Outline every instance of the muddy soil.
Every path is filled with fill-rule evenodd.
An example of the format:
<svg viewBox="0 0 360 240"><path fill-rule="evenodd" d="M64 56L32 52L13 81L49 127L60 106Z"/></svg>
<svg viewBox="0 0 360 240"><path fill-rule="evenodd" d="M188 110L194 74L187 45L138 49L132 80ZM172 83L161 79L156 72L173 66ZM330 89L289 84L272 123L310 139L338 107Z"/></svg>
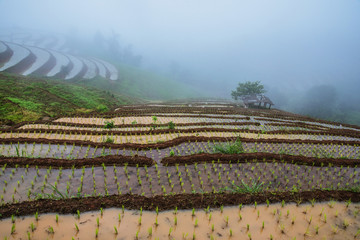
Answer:
<svg viewBox="0 0 360 240"><path fill-rule="evenodd" d="M351 188L355 189L359 186L360 168L338 167L325 165L324 167L308 166L293 164L273 162L255 162L226 164L214 162L215 163L173 166L168 167L156 165L152 167L111 166L93 167L73 167L66 169L50 167L46 168L35 167L31 168L18 168L3 167L0 172L0 182L2 183L1 202L13 202L46 197L52 194L56 197L61 197L51 186L55 186L60 193L70 196L89 196L121 194L129 193L151 197L157 195L214 192L226 192L247 186L260 185L260 189L270 191L300 191L320 189L330 189L335 190Z"/></svg>
<svg viewBox="0 0 360 240"><path fill-rule="evenodd" d="M194 235L198 239L248 239L250 233L252 239L269 239L270 235L275 239L301 239L305 238L316 239L332 239L336 240L351 239L357 239L356 235L360 224L360 219L353 214L359 211L360 207L359 203L353 203L348 206L342 202L331 201L311 204L295 204L287 203L283 206L279 204L263 205L244 205L241 209L237 206L226 207L222 209L216 208L209 208L207 212L202 209L196 209L193 214L191 210L171 210L157 213L153 212L115 208L81 213L80 216L68 214L64 215L46 214L40 214L37 221L34 216L14 218L15 232L11 234L12 221L10 218L0 221L0 238L16 239L27 239L29 234L31 239L72 239L96 239L95 233L98 228L98 239L135 239L137 234L139 239L192 239ZM31 223L35 228L31 231ZM99 219L99 226L97 226L97 219ZM51 226L53 232L48 231ZM172 230L169 237L169 229ZM118 233L115 233L115 227Z"/></svg>

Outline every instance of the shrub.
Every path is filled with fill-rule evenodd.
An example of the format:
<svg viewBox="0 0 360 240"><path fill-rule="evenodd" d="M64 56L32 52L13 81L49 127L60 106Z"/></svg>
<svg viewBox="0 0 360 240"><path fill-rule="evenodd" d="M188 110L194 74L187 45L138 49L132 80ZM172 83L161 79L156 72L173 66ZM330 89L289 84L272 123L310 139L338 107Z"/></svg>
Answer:
<svg viewBox="0 0 360 240"><path fill-rule="evenodd" d="M109 137L107 137L107 139L103 142L108 143L114 143L114 139L113 139Z"/></svg>
<svg viewBox="0 0 360 240"><path fill-rule="evenodd" d="M96 107L96 110L100 112L104 112L109 111L108 107L102 104L100 104L100 105Z"/></svg>
<svg viewBox="0 0 360 240"><path fill-rule="evenodd" d="M110 121L109 123L109 121L105 121L104 124L105 124L104 128L109 129L115 128L115 126L114 121Z"/></svg>
<svg viewBox="0 0 360 240"><path fill-rule="evenodd" d="M174 156L175 154L175 153L172 149L170 152L170 156Z"/></svg>
<svg viewBox="0 0 360 240"><path fill-rule="evenodd" d="M233 154L237 154L244 153L244 149L242 143L240 139L237 139L234 143L226 142L228 143L219 144L215 145L213 149L213 152L216 153Z"/></svg>
<svg viewBox="0 0 360 240"><path fill-rule="evenodd" d="M168 128L171 129L175 129L175 125L171 120L168 124Z"/></svg>

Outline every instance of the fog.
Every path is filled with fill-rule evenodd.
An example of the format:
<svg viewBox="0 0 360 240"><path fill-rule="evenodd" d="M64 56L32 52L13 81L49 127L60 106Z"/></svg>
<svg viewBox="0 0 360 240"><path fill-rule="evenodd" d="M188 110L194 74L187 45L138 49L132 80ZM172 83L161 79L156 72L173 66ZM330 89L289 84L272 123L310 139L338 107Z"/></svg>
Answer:
<svg viewBox="0 0 360 240"><path fill-rule="evenodd" d="M238 82L251 81L261 81L266 87L267 93L279 108L319 117L328 118L332 115L343 115L342 110L360 111L360 26L360 0L246 0L105 0L60 0L0 0L0 29L21 28L61 33L72 36L74 41L85 50L92 43L96 32L105 38L112 37L135 56L142 57L136 62L139 67L170 76L182 82L204 90L211 96L230 98L230 91L236 88ZM316 115L311 108L318 99L328 99L324 94L330 94L330 112L337 108L336 113Z"/></svg>

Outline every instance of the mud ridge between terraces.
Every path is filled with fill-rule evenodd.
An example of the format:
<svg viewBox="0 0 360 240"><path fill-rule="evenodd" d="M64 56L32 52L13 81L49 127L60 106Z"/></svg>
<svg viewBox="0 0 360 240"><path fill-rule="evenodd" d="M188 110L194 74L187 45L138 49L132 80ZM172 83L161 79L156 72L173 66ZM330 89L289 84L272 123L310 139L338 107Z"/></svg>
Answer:
<svg viewBox="0 0 360 240"><path fill-rule="evenodd" d="M360 202L360 193L353 192L342 190L333 191L315 190L316 191L290 192L266 192L258 194L223 193L187 194L165 195L159 195L152 197L146 197L138 195L127 194L98 197L74 198L57 200L44 199L11 204L5 204L0 207L0 219L10 217L11 215L22 216L35 214L36 212L41 213L75 214L77 211L84 212L98 210L101 208L120 208L123 206L128 209L132 209L139 210L141 206L143 210L155 211L156 207L161 211L175 209L176 206L179 209L205 208L209 207L232 206L240 204L254 204L255 200L259 204L265 203L267 199L271 203L277 203L283 200L287 203L291 202L302 203L314 200L319 201L327 201L331 200L344 201L351 199L352 202Z"/></svg>
<svg viewBox="0 0 360 240"><path fill-rule="evenodd" d="M207 153L197 154L186 156L176 156L166 157L161 160L161 163L166 166L172 166L177 164L182 165L190 165L196 163L208 163L215 162L227 163L232 162L232 163L257 162L264 162L273 163L275 160L292 164L300 164L316 166L328 166L330 163L335 166L348 166L353 167L360 166L360 159L346 159L324 158L318 158L301 156L281 154L265 153L258 152L260 153L253 153L231 154L211 154Z"/></svg>
<svg viewBox="0 0 360 240"><path fill-rule="evenodd" d="M25 122L21 124L15 125L13 127L6 129L7 131L12 130L12 131L16 130L20 127L25 126L23 125L42 124L52 126L61 126L74 127L85 128L83 127L92 128L104 128L104 125L90 124L77 123L69 122L64 122L42 121L34 121L32 122ZM222 123L216 122L199 122L195 123L176 123L175 126L197 126L220 125L229 125L238 126L249 125L260 126L260 123L256 122L226 122ZM125 124L115 125L114 129L115 128L127 128L148 127L168 127L168 123L146 124L142 124L136 123L138 124ZM270 123L272 124L267 124L270 125L276 125L276 123ZM285 126L285 124L278 124L281 126Z"/></svg>
<svg viewBox="0 0 360 240"><path fill-rule="evenodd" d="M290 139L264 139L242 138L231 137L227 138L223 137L214 137L192 136L187 136L185 137L180 137L164 142L143 144L131 143L113 144L115 143L98 143L89 141L61 139L30 138L1 138L0 141L1 144L31 143L61 144L75 145L78 146L84 145L94 147L98 147L128 149L136 149L140 150L155 149L163 149L179 145L183 143L200 142L225 142L234 141L238 139L242 142L251 143L274 143L297 144L302 144L339 145L360 146L360 141L326 140L312 140Z"/></svg>
<svg viewBox="0 0 360 240"><path fill-rule="evenodd" d="M205 153L186 156L178 156L166 157L161 160L161 164L165 166L184 165L191 165L197 163L212 163L213 161L217 163L233 163L264 162L273 163L277 161L292 164L315 166L327 166L330 164L333 166L355 167L360 166L360 159L349 159L327 158L318 158L293 155L266 153L260 153L226 154L215 154ZM101 165L112 166L122 166L126 165L133 166L137 165L141 167L154 165L157 162L151 158L140 156L108 155L94 158L76 159L36 158L10 157L0 157L0 166L6 165L8 167L30 167L36 166L42 168L52 167L55 168L64 168L66 169L74 167L78 168L82 167L103 166Z"/></svg>
<svg viewBox="0 0 360 240"><path fill-rule="evenodd" d="M94 158L78 159L71 160L67 159L43 158L32 158L10 157L0 157L0 165L5 165L5 163L7 167L14 167L19 166L23 167L34 166L42 167L63 168L70 168L74 167L78 168L83 167L101 166L103 165L110 166L114 165L119 166L123 166L126 164L130 166L152 166L156 162L152 159L147 157L141 156L136 156L108 155Z"/></svg>
<svg viewBox="0 0 360 240"><path fill-rule="evenodd" d="M4 133L35 133L62 134L97 135L108 135L110 134L122 136L127 135L147 135L151 134L154 135L158 134L179 133L188 133L211 132L215 133L217 132L248 133L261 134L265 135L270 134L279 134L294 135L298 134L315 135L323 135L340 136L347 137L360 138L360 132L352 130L341 130L331 129L323 131L317 131L295 130L276 130L270 131L254 130L238 129L216 128L200 128L178 129L163 129L140 131L117 131L105 130L101 131L83 130L77 130L55 129L42 129L30 128L28 129L20 129L12 130L6 129L1 132Z"/></svg>

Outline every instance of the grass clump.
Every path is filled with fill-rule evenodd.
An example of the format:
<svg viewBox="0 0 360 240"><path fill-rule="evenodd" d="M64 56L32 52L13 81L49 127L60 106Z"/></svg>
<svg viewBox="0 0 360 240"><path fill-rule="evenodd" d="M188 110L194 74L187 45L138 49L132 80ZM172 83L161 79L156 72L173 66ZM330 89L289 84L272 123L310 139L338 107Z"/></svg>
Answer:
<svg viewBox="0 0 360 240"><path fill-rule="evenodd" d="M236 139L236 141L232 143L230 142L219 144L215 145L213 149L213 153L233 154L239 154L244 153L244 149L242 143L240 139Z"/></svg>
<svg viewBox="0 0 360 240"><path fill-rule="evenodd" d="M114 139L113 139L109 137L107 137L105 141L104 139L104 143L114 143Z"/></svg>
<svg viewBox="0 0 360 240"><path fill-rule="evenodd" d="M175 129L175 122L174 124L171 120L169 123L168 121L168 128L171 129Z"/></svg>
<svg viewBox="0 0 360 240"><path fill-rule="evenodd" d="M115 126L114 121L105 121L104 124L104 128L106 129L110 129L115 128Z"/></svg>

